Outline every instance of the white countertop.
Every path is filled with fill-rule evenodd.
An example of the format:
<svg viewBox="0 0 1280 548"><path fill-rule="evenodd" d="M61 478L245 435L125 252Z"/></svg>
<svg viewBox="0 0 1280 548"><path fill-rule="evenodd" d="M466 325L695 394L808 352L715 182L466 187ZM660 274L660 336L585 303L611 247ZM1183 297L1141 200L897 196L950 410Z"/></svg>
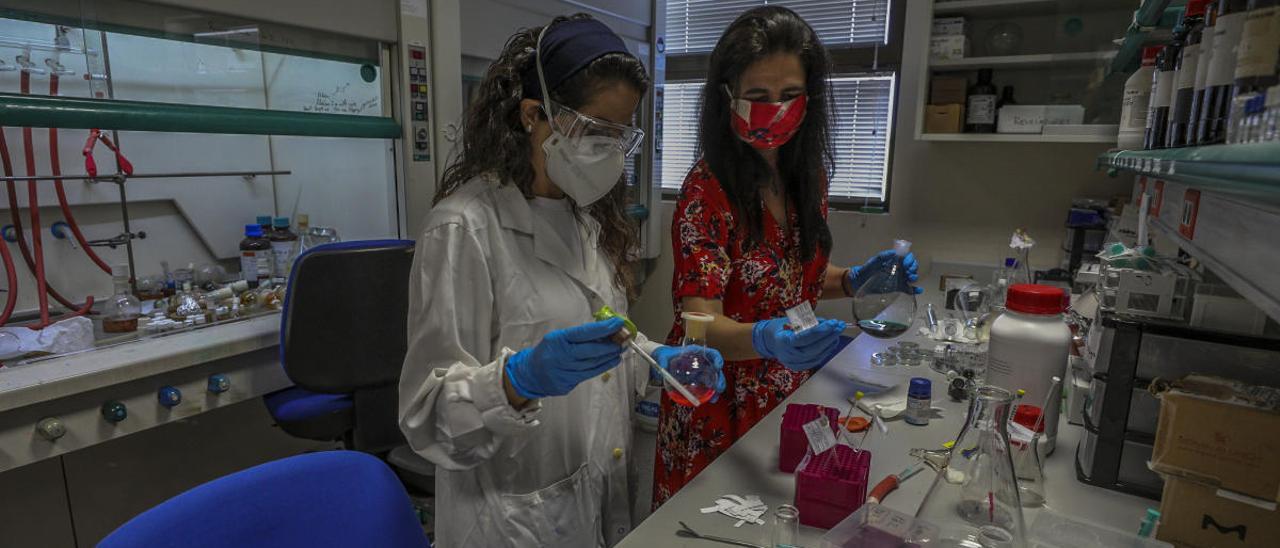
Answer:
<svg viewBox="0 0 1280 548"><path fill-rule="evenodd" d="M278 345L279 339L280 315L276 312L248 319L155 336L150 336L71 354L30 361L0 368L0 412L114 385Z"/></svg>
<svg viewBox="0 0 1280 548"><path fill-rule="evenodd" d="M782 415L788 403L815 403L839 409L842 415L849 411L849 398L857 389L850 375L857 368L869 369L869 356L896 342L860 335L829 363L624 539L619 548L715 546L708 541L676 537L677 521L684 521L699 533L734 538L766 546L770 541L773 509L780 504L794 503L794 476L778 471L778 442ZM1045 461L1047 507L1063 514L1126 531L1135 531L1147 508L1158 506L1158 502L1080 483L1075 477L1075 451L1082 429L1062 421L1059 431L1056 452ZM904 377L918 376L929 378L933 384L933 406L943 408L945 417L931 420L928 426L910 426L900 420L890 421L888 435L874 429L863 447L873 452L868 489L889 474L896 473L915 461L907 453L910 448L937 448L956 437L964 423L968 402L952 402L946 395L945 377L926 366L895 366ZM723 494L758 495L771 507L764 526L750 525L734 528L732 518L718 514L701 514L698 509L712 505ZM884 505L913 516L936 476L928 467L887 496ZM805 526L801 531L803 546L816 547L825 531ZM940 303L942 298L934 280L919 301L921 316L926 302ZM906 383L881 395L866 397L869 402L891 397L906 398ZM899 339L919 342L923 348L932 348L934 343L912 333ZM1024 509L1028 529L1034 521L1038 510Z"/></svg>

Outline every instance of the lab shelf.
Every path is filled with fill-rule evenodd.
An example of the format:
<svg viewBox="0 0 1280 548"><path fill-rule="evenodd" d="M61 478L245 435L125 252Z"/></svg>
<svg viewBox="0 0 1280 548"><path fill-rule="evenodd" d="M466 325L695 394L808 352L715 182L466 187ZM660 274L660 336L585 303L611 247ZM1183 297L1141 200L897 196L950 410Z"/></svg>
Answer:
<svg viewBox="0 0 1280 548"><path fill-rule="evenodd" d="M326 114L152 102L42 96L0 93L0 124L11 127L54 127L68 129L92 129L170 132L374 138L397 138L401 136L400 124L390 117Z"/></svg>
<svg viewBox="0 0 1280 548"><path fill-rule="evenodd" d="M1007 134L989 133L985 134L971 133L922 133L917 138L922 141L945 142L986 142L1019 143L1113 143L1117 140L1115 135L1053 135L1031 134Z"/></svg>
<svg viewBox="0 0 1280 548"><path fill-rule="evenodd" d="M948 60L930 60L929 69L936 72L975 70L980 68L1025 69L1047 69L1068 66L1092 66L1110 59L1116 52L1084 52L1080 53L1059 53L976 57Z"/></svg>
<svg viewBox="0 0 1280 548"><path fill-rule="evenodd" d="M1078 0L1065 6L1058 0L957 0L946 2L934 2L934 14L938 16L963 15L979 15L992 17L1050 15L1062 12L1068 9L1075 11L1086 9L1096 10L1105 9L1125 9L1113 0Z"/></svg>
<svg viewBox="0 0 1280 548"><path fill-rule="evenodd" d="M1141 151L1115 150L1100 155L1097 161L1098 167L1106 167L1114 173L1125 171L1156 178L1184 183L1219 192L1280 204L1280 142L1264 143L1238 144Z"/></svg>

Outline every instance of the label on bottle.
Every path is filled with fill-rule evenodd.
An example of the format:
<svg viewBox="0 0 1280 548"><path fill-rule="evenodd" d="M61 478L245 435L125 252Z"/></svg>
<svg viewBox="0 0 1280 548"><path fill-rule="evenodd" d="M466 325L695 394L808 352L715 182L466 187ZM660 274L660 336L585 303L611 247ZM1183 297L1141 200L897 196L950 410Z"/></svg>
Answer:
<svg viewBox="0 0 1280 548"><path fill-rule="evenodd" d="M274 266L274 271L277 278L287 280L291 269L293 257L293 252L295 241L274 241L271 243Z"/></svg>
<svg viewBox="0 0 1280 548"><path fill-rule="evenodd" d="M1230 85L1233 81L1237 55L1245 20L1247 14L1243 12L1238 12L1220 17L1215 24L1213 38L1214 48L1208 69L1205 87L1214 87Z"/></svg>
<svg viewBox="0 0 1280 548"><path fill-rule="evenodd" d="M908 397L906 409L904 415L905 422L914 425L928 425L931 411L931 400L927 398Z"/></svg>
<svg viewBox="0 0 1280 548"><path fill-rule="evenodd" d="M1277 59L1280 55L1280 6L1252 10L1247 12L1238 49L1234 75L1235 79L1270 76L1276 72Z"/></svg>
<svg viewBox="0 0 1280 548"><path fill-rule="evenodd" d="M1151 100L1152 108L1166 108L1171 106L1174 86L1174 72L1156 72L1156 79L1153 94Z"/></svg>
<svg viewBox="0 0 1280 548"><path fill-rule="evenodd" d="M993 94L991 95L969 95L968 100L966 119L966 123L971 124L994 124L996 121L995 113L995 108L997 101L997 96Z"/></svg>
<svg viewBox="0 0 1280 548"><path fill-rule="evenodd" d="M257 252L252 250L242 250L240 253L240 259L241 279L251 282L255 282L258 278L258 267Z"/></svg>
<svg viewBox="0 0 1280 548"><path fill-rule="evenodd" d="M1195 82L1194 86L1197 91L1205 88L1207 79L1208 67L1215 46L1213 29L1208 27L1202 37L1195 73Z"/></svg>
<svg viewBox="0 0 1280 548"><path fill-rule="evenodd" d="M1126 89L1123 96L1122 113L1120 124L1121 131L1140 131L1146 128L1150 103L1150 90Z"/></svg>
<svg viewBox="0 0 1280 548"><path fill-rule="evenodd" d="M1194 89L1198 61L1200 54L1200 44L1186 46L1182 51L1182 61L1181 66L1176 72L1175 85L1177 89Z"/></svg>

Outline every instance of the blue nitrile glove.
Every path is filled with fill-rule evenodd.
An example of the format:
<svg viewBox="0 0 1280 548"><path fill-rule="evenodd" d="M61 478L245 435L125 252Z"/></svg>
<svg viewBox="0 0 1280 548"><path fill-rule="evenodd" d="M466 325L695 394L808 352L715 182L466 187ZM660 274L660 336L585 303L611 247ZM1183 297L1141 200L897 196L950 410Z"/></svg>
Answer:
<svg viewBox="0 0 1280 548"><path fill-rule="evenodd" d="M619 364L621 354L625 347L612 340L612 336L624 327L622 318L613 318L608 320L590 323L571 328L553 331L544 336L540 342L532 348L526 348L507 359L505 369L512 386L519 396L531 399L568 394L579 383L599 375Z"/></svg>
<svg viewBox="0 0 1280 548"><path fill-rule="evenodd" d="M779 361L789 369L796 371L808 370L822 365L834 352L839 342L841 334L847 326L844 321L829 319L821 320L816 326L798 333L787 328L787 318L776 318L759 322L753 326L752 337L753 347L762 357Z"/></svg>
<svg viewBox="0 0 1280 548"><path fill-rule="evenodd" d="M710 400L713 404L718 400L719 396L726 389L726 382L723 370L724 361L720 353L713 348L705 347L697 347L671 346L663 345L655 349L651 354L663 369L668 369L669 364L672 360L685 353L692 352L696 349L701 351L710 358L718 376L715 388L716 395Z"/></svg>
<svg viewBox="0 0 1280 548"><path fill-rule="evenodd" d="M885 250L873 256L863 265L850 268L848 274L849 286L854 293L875 274L893 262L896 258L896 253L892 250ZM904 258L903 263L907 270L907 280L912 283L918 281L918 264L914 254L909 252ZM916 294L923 293L923 288L912 286Z"/></svg>

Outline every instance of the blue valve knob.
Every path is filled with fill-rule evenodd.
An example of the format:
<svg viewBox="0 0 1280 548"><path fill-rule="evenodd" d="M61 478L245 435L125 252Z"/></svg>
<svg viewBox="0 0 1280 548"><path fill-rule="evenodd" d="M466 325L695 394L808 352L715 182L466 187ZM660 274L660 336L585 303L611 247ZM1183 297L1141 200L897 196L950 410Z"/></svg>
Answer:
<svg viewBox="0 0 1280 548"><path fill-rule="evenodd" d="M66 431L65 425L57 418L50 417L42 419L37 423L36 428L38 434L45 439L51 442L65 435Z"/></svg>
<svg viewBox="0 0 1280 548"><path fill-rule="evenodd" d="M124 404L118 401L106 401L101 408L101 413L104 419L110 423L118 423L124 420L128 415L127 410Z"/></svg>
<svg viewBox="0 0 1280 548"><path fill-rule="evenodd" d="M62 240L67 238L67 236L70 232L70 227L65 221L55 221L49 228L52 236L56 239Z"/></svg>
<svg viewBox="0 0 1280 548"><path fill-rule="evenodd" d="M0 228L0 238L9 243L17 243L17 238L15 226L11 224L7 224Z"/></svg>
<svg viewBox="0 0 1280 548"><path fill-rule="evenodd" d="M215 394L220 394L229 390L230 388L230 380L225 375L219 374L214 374L209 377L208 382L208 392Z"/></svg>
<svg viewBox="0 0 1280 548"><path fill-rule="evenodd" d="M167 408L171 408L177 406L182 400L182 395L180 390L172 386L164 386L159 389L157 396L160 405Z"/></svg>

